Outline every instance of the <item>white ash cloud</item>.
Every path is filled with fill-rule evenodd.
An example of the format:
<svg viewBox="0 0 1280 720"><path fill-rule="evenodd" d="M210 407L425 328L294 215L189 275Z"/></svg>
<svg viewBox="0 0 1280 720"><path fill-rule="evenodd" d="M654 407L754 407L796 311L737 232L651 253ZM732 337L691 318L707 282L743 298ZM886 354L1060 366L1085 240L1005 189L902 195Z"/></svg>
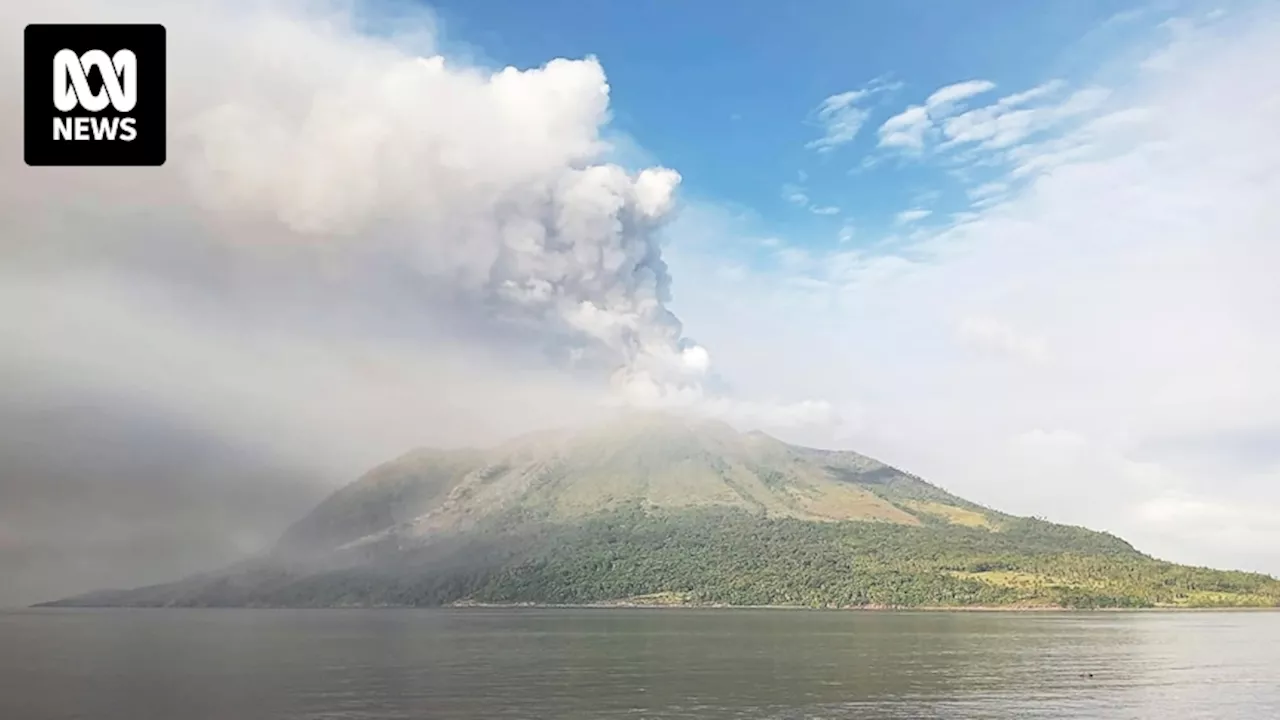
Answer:
<svg viewBox="0 0 1280 720"><path fill-rule="evenodd" d="M610 147L601 134L609 119L609 85L597 59L555 59L538 68L490 70L451 62L421 33L412 44L355 31L353 15L340 5L292 2L209 4L180 9L144 0L124 5L84 1L41 4L45 16L160 21L169 26L170 159L165 169L133 171L36 170L15 178L5 252L51 258L51 248L64 248L57 262L78 263L83 252L117 269L171 284L179 273L139 254L193 257L231 250L242 265L263 262L290 265L293 277L305 277L304 265L377 284L379 270L389 268L397 283L417 287L418 313L470 325L467 335L524 340L587 375L610 379L614 399L679 406L708 395L709 353L685 336L679 320L668 310L672 281L659 244L660 230L675 210L680 173L664 167L628 169L606 161ZM257 268L255 282L271 282L271 271ZM73 213L85 224L71 227L61 219ZM777 417L785 421L795 413L782 407ZM201 275L200 267L186 267L180 273ZM724 397L706 407L733 404Z"/></svg>

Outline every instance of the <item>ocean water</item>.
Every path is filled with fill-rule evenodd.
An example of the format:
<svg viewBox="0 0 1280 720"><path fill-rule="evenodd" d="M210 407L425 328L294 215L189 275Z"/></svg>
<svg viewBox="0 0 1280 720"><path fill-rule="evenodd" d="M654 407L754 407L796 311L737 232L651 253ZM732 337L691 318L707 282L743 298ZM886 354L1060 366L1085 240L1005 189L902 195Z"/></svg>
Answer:
<svg viewBox="0 0 1280 720"><path fill-rule="evenodd" d="M505 718L689 718L710 719L929 718L1247 719L1280 720L1280 612L968 613L622 609L288 610L220 609L126 610L36 609L0 612L0 720L300 719L431 718L499 720Z"/></svg>

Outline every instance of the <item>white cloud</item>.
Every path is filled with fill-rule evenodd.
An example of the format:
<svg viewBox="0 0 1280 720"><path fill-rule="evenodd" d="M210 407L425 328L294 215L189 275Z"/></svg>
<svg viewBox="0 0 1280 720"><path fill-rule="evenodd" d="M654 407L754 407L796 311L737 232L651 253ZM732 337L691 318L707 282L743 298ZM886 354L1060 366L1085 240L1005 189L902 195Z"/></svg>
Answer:
<svg viewBox="0 0 1280 720"><path fill-rule="evenodd" d="M718 278L732 282L744 280L748 275L748 270L745 265L738 263L729 263L716 269L716 274Z"/></svg>
<svg viewBox="0 0 1280 720"><path fill-rule="evenodd" d="M911 201L913 205L921 206L936 202L942 195L941 191L935 189L919 190L914 193Z"/></svg>
<svg viewBox="0 0 1280 720"><path fill-rule="evenodd" d="M824 135L819 139L809 142L805 147L822 152L829 152L853 140L869 115L869 111L855 104L866 95L866 91L850 91L827 97L816 111L818 119L824 127Z"/></svg>
<svg viewBox="0 0 1280 720"><path fill-rule="evenodd" d="M1040 363L1047 361L1049 357L1048 347L1043 339L1018 332L999 320L984 316L969 316L962 319L956 330L962 339L981 348L991 349L1025 361Z"/></svg>
<svg viewBox="0 0 1280 720"><path fill-rule="evenodd" d="M899 212L895 217L895 223L901 225L913 223L928 217L932 214L932 210L916 208Z"/></svg>
<svg viewBox="0 0 1280 720"><path fill-rule="evenodd" d="M1064 429L1045 430L1041 428L1034 428L1015 436L1014 441L1018 447L1036 452L1052 454L1059 457L1063 454L1073 454L1086 449L1088 444L1088 440L1078 433Z"/></svg>
<svg viewBox="0 0 1280 720"><path fill-rule="evenodd" d="M890 118L883 123L879 129L879 145L883 147L899 147L918 151L924 149L925 135L932 126L927 109L923 106L910 106L901 113Z"/></svg>
<svg viewBox="0 0 1280 720"><path fill-rule="evenodd" d="M807 207L810 203L810 199L801 187L793 184L787 184L783 186L782 194L785 200L790 203L802 207Z"/></svg>
<svg viewBox="0 0 1280 720"><path fill-rule="evenodd" d="M880 147L893 147L918 152L924 149L927 135L934 130L935 124L953 113L962 101L995 88L995 84L986 80L970 80L942 87L930 94L923 105L914 105L885 121L878 130Z"/></svg>
<svg viewBox="0 0 1280 720"><path fill-rule="evenodd" d="M1149 108L1131 107L1095 116L1082 122L1075 129L1038 141L1028 142L1004 151L1000 158L1009 168L1009 180L1019 180L1035 175L1049 172L1062 165L1104 155L1127 143L1141 142L1144 134L1158 118Z"/></svg>
<svg viewBox="0 0 1280 720"><path fill-rule="evenodd" d="M821 153L828 153L852 141L856 136L870 115L870 111L862 105L875 94L895 89L899 85L886 83L882 80L878 80L861 89L843 92L826 97L814 111L815 120L823 129L823 136L806 144L806 148L815 150Z"/></svg>
<svg viewBox="0 0 1280 720"><path fill-rule="evenodd" d="M1194 38L1198 28L1198 23L1190 17L1176 17L1167 19L1159 27L1168 34L1169 41L1141 61L1140 66L1144 71L1157 72L1172 70L1188 60L1194 47ZM1211 21L1217 17L1205 18Z"/></svg>
<svg viewBox="0 0 1280 720"><path fill-rule="evenodd" d="M993 83L983 80L972 80L943 87L931 94L924 104L910 106L880 125L878 146L919 154L936 142L939 150L954 150L968 145L969 150L952 156L952 162L998 164L1005 159L999 155L989 155L1016 148L1033 137L1069 125L1071 121L1091 114L1107 101L1111 91L1102 87L1090 87L1079 89L1057 102L1047 102L1067 86L1063 81L1054 79L1026 90L1004 96L987 105L961 112L963 101L996 88Z"/></svg>
<svg viewBox="0 0 1280 720"><path fill-rule="evenodd" d="M938 89L928 97L925 104L932 116L937 117L945 114L954 104L971 97L993 90L997 86L992 82L985 80L970 80L949 85Z"/></svg>
<svg viewBox="0 0 1280 720"><path fill-rule="evenodd" d="M1032 108L1018 107L1024 103L1025 92L1012 103L1008 97L993 105L969 111L948 119L941 127L948 144L977 143L983 148L990 149L1006 148L1017 144L1034 134L1048 129L1065 121L1095 111L1110 96L1110 90L1094 87L1077 90L1059 104Z"/></svg>
<svg viewBox="0 0 1280 720"><path fill-rule="evenodd" d="M861 174L877 167L882 161L881 157L873 155L869 155L862 158L858 165L852 168L848 171L848 175L853 176Z"/></svg>
<svg viewBox="0 0 1280 720"><path fill-rule="evenodd" d="M776 255L781 266L789 270L796 270L807 266L810 261L810 255L805 249L790 247L785 247L777 251Z"/></svg>
<svg viewBox="0 0 1280 720"><path fill-rule="evenodd" d="M1032 101L1056 94L1066 87L1066 83L1059 79L1053 79L1021 92L1011 94L1000 98L996 104L997 107L1008 110L1022 106Z"/></svg>
<svg viewBox="0 0 1280 720"><path fill-rule="evenodd" d="M783 198L792 205L803 208L816 215L834 215L840 213L840 208L836 206L824 206L813 203L805 188L795 184L789 183L783 185L782 194ZM800 173L802 179L807 178L806 173Z"/></svg>
<svg viewBox="0 0 1280 720"><path fill-rule="evenodd" d="M775 402L771 403L737 402L720 398L704 402L697 410L703 414L724 420L741 427L784 428L830 428L844 423L844 418L826 401L805 401L793 403Z"/></svg>
<svg viewBox="0 0 1280 720"><path fill-rule="evenodd" d="M1101 24L1101 28L1109 28L1121 25L1126 25L1141 19L1154 10L1153 6L1145 6L1116 12Z"/></svg>
<svg viewBox="0 0 1280 720"><path fill-rule="evenodd" d="M972 188L967 191L968 198L975 200L982 200L1003 194L1009 190L1008 184L1001 182L987 182Z"/></svg>
<svg viewBox="0 0 1280 720"><path fill-rule="evenodd" d="M1188 553L1196 553L1196 545L1208 545L1244 557L1255 556L1266 549L1280 546L1280 528L1275 521L1274 506L1258 506L1249 502L1221 502L1204 495L1175 492L1141 503L1135 511L1142 522L1160 532L1178 539ZM1271 477L1272 482L1280 480L1280 476Z"/></svg>

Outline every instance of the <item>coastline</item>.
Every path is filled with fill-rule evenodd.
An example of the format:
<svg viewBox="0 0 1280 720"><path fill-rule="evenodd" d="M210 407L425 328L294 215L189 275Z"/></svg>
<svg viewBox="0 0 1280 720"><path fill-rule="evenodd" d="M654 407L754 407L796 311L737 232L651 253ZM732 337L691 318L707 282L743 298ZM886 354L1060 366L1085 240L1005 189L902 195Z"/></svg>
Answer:
<svg viewBox="0 0 1280 720"><path fill-rule="evenodd" d="M12 612L28 610L63 610L112 609L135 610L429 610L691 610L697 611L746 610L833 612L1008 613L1148 613L1280 612L1280 606L1178 606L1081 608L1053 605L1034 605L900 606L874 604L855 606L741 605L715 603L665 603L622 601L611 601L588 603L488 603L461 601L435 606L384 604L364 605L360 604L299 606L255 604L237 605L105 605L41 603L26 606L0 607L0 612Z"/></svg>
<svg viewBox="0 0 1280 720"><path fill-rule="evenodd" d="M1076 608L1054 605L1010 605L1004 606L980 605L958 606L899 606L875 604L855 606L750 605L739 605L708 603L655 603L620 601L569 604L553 603L486 603L463 601L440 606L449 609L647 609L670 610L752 610L882 612L910 612L1041 613L1152 612L1280 612L1280 606L1165 606L1130 608Z"/></svg>

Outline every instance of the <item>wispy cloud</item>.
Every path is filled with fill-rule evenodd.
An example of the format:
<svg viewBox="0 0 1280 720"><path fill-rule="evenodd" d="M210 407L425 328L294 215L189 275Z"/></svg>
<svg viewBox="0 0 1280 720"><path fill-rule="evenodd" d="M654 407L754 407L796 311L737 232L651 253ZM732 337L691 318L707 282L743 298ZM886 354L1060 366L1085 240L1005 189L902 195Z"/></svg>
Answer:
<svg viewBox="0 0 1280 720"><path fill-rule="evenodd" d="M965 101L995 89L995 84L986 80L972 80L944 86L930 94L922 104L913 105L885 121L878 130L878 147L920 157L927 151L939 154L950 167L950 174L966 184L983 177L982 184L967 190L975 208L996 204L1007 187L997 187L1088 154L1090 145L1078 135L1068 142L1063 133L1082 124L1102 122L1095 117L1111 98L1111 90L1101 86L1085 87L1066 94L1067 83L1055 78L1025 90L1007 94L990 103L966 110ZM1116 114L1116 122L1137 122L1141 119L1128 112ZM1009 177L1000 180L1002 171Z"/></svg>
<svg viewBox="0 0 1280 720"><path fill-rule="evenodd" d="M967 194L970 199L979 200L1002 194L1008 191L1009 187L1006 183L998 182L988 182L967 190Z"/></svg>
<svg viewBox="0 0 1280 720"><path fill-rule="evenodd" d="M895 223L899 225L905 225L917 222L932 215L932 210L916 208L899 212L895 217Z"/></svg>
<svg viewBox="0 0 1280 720"><path fill-rule="evenodd" d="M829 152L853 140L870 114L868 110L855 104L868 94L864 91L849 91L826 98L817 110L817 117L824 127L823 136L808 143L806 147L824 153Z"/></svg>
<svg viewBox="0 0 1280 720"><path fill-rule="evenodd" d="M914 105L885 121L878 130L879 140L878 144L882 147L897 148L918 152L924 149L927 135L937 122L954 112L962 101L995 88L995 84L987 80L969 80L941 87L928 96L923 105Z"/></svg>
<svg viewBox="0 0 1280 720"><path fill-rule="evenodd" d="M782 195L785 200L790 203L800 207L807 207L810 203L810 199L802 187L794 184L785 184L782 189Z"/></svg>
<svg viewBox="0 0 1280 720"><path fill-rule="evenodd" d="M827 205L818 205L812 201L807 191L803 186L792 183L787 183L782 186L782 196L788 203L807 210L813 214L825 216L838 214L840 210L839 206ZM802 181L807 178L807 174L802 171L800 175Z"/></svg>
<svg viewBox="0 0 1280 720"><path fill-rule="evenodd" d="M1009 181L1021 181L1064 165L1106 153L1108 147L1113 148L1126 142L1137 142L1159 122L1158 114L1147 108L1135 106L1095 116L1091 119L1082 119L1071 131L1052 134L1045 138L1017 145L993 157L1009 169L1008 174Z"/></svg>
<svg viewBox="0 0 1280 720"><path fill-rule="evenodd" d="M923 150L925 143L925 135L933 126L926 107L917 105L910 107L885 121L878 130L879 146L902 148L917 151Z"/></svg>
<svg viewBox="0 0 1280 720"><path fill-rule="evenodd" d="M1055 103L1042 102L1065 89L1062 80L1052 80L1026 90L1001 97L994 103L968 110L963 110L962 101L994 89L995 84L985 80L971 80L942 87L934 92L920 105L913 105L885 121L878 130L879 146L919 153L934 140L942 150L968 144L986 150L1012 147L1033 135L1095 110L1108 99L1111 91L1101 87L1082 88Z"/></svg>
<svg viewBox="0 0 1280 720"><path fill-rule="evenodd" d="M1110 96L1110 90L1098 86L1077 90L1059 103L1028 108L1022 107L1028 100L1028 93L1007 97L992 105L966 112L946 120L941 127L948 145L975 143L984 149L997 149L1010 147L1019 143L1036 133L1049 129L1065 121L1097 110Z"/></svg>
<svg viewBox="0 0 1280 720"><path fill-rule="evenodd" d="M806 144L806 148L815 150L820 153L829 153L854 140L870 115L870 111L865 105L866 101L876 94L897 89L901 84L887 82L882 79L877 79L861 89L848 91L832 95L824 99L814 111L814 118L823 129L822 136Z"/></svg>
<svg viewBox="0 0 1280 720"><path fill-rule="evenodd" d="M931 94L927 99L925 104L931 115L938 116L947 114L947 110L957 103L968 98L993 90L997 86L993 82L986 80L969 80L942 87Z"/></svg>
<svg viewBox="0 0 1280 720"><path fill-rule="evenodd" d="M1012 109L1043 97L1057 93L1066 87L1066 83L1059 79L1052 79L1021 92L1005 96L999 99L995 106L1006 109Z"/></svg>

